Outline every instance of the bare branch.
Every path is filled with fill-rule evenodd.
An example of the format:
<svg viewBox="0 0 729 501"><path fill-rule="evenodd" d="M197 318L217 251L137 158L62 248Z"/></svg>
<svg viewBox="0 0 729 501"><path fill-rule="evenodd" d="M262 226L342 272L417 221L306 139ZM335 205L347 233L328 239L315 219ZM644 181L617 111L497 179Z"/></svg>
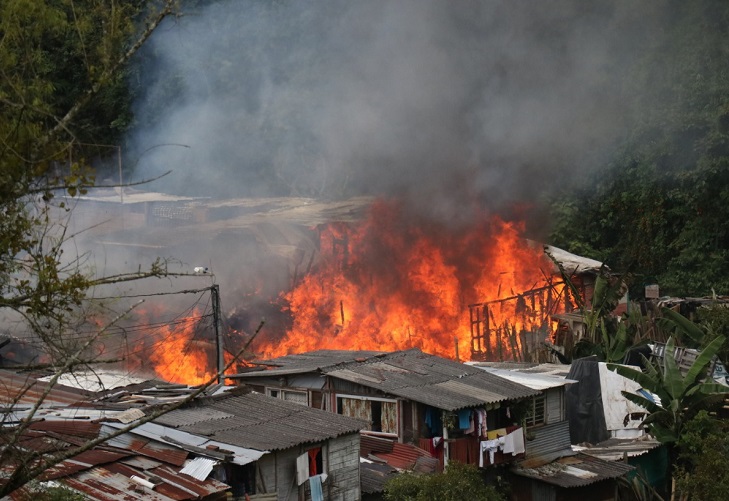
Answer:
<svg viewBox="0 0 729 501"><path fill-rule="evenodd" d="M37 477L50 468L60 463L111 439L133 430L141 425L154 420L171 411L179 408L195 399L218 381L218 372L214 376L185 398L166 407L159 409L148 415L130 424L111 433L89 441L80 447L73 448L56 455L44 455L38 464L27 469L16 468L5 483L0 488L0 498L4 497ZM231 367L248 349L250 345L263 328L266 321L262 320L253 335L225 366L221 371L224 372Z"/></svg>

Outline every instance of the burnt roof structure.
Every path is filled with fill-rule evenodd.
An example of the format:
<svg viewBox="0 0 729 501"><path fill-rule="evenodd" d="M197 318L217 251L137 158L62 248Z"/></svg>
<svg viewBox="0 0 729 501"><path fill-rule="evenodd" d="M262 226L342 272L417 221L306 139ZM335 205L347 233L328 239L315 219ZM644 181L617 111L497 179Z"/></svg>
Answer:
<svg viewBox="0 0 729 501"><path fill-rule="evenodd" d="M337 365L358 360L369 359L373 357L385 355L388 352L378 351L371 351L361 350L357 351L343 350L317 350L298 354L293 354L266 360L257 360L250 363L256 365L270 367L265 373L266 376L278 375L301 374L331 367ZM246 374L242 375L226 376L230 378L246 377Z"/></svg>

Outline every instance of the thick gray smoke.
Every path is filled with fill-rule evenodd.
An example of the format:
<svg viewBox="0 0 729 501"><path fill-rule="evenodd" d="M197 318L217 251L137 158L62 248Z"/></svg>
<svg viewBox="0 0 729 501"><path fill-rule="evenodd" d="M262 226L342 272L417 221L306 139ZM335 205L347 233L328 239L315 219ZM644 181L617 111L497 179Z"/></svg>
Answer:
<svg viewBox="0 0 729 501"><path fill-rule="evenodd" d="M140 95L135 107L138 125L129 141L137 161L133 179L149 178L172 168L173 173L148 188L179 194L224 197L256 197L290 195L336 198L358 194L399 196L431 215L454 220L467 216L474 207L502 208L516 202L531 201L598 162L605 149L618 138L631 118L624 74L639 59L651 35L650 23L658 23L660 4L636 6L634 2L565 0L549 2L405 0L375 0L359 1L237 0L201 3L184 8L185 15L160 27L141 57L134 83Z"/></svg>

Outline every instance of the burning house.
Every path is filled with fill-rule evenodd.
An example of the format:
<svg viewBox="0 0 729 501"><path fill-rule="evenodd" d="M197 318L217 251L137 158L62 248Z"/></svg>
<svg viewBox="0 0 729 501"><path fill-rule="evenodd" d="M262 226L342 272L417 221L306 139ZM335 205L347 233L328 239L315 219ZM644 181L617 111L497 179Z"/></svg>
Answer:
<svg viewBox="0 0 729 501"><path fill-rule="evenodd" d="M415 445L440 459L442 469L450 460L484 467L511 462L523 457L525 451L522 418L531 411L537 391L474 367L413 349L389 353L351 352L322 350L257 362L268 370L251 371L229 377L266 394L348 416L364 419L370 425L362 432L367 435ZM506 446L499 441L500 437L508 437Z"/></svg>
<svg viewBox="0 0 729 501"><path fill-rule="evenodd" d="M106 251L108 261L126 261L125 253L175 253L183 263L204 263L209 271L188 281L219 281L224 304L225 340L229 352L242 344L264 315L268 326L250 348L261 359L320 349L365 350L406 350L412 348L458 360L495 360L546 361L552 356L543 344L552 342L563 315L568 315L577 307L565 288L557 263L571 276L589 301L592 280L601 263L523 239L521 224L486 215L470 227L455 227L421 219L396 201L365 198L328 202L294 198L233 200L171 199L167 196L110 193L105 197L85 197L78 208L80 219L112 215L114 206L121 207L115 224L101 226L87 235ZM214 360L214 339L193 333L194 322L185 323L170 310L172 301L154 305L151 300L137 314L136 324L158 325L166 309L170 328L156 327L156 333L126 325L125 332L140 332L138 339L124 339L151 355L138 361L164 378L194 384L206 376L206 360ZM188 365L180 353L199 359ZM190 319L209 316L205 311L190 315ZM164 368L175 367L176 375Z"/></svg>

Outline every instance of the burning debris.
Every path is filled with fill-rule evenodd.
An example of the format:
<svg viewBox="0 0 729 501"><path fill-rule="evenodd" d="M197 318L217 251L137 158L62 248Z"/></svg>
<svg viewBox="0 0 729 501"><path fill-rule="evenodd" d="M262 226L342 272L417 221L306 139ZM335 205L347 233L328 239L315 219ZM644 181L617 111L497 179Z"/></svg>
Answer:
<svg viewBox="0 0 729 501"><path fill-rule="evenodd" d="M406 214L398 204L382 201L374 204L367 218L359 224L330 224L320 228L321 244L318 262L311 272L301 278L291 290L281 295L293 323L283 337L261 341L255 349L267 357L326 348L350 350L400 350L416 347L430 353L451 358L470 357L478 358L491 357L523 360L530 350L548 338L550 333L550 314L563 311L568 306L561 300L562 284L553 278L552 265L541 248L530 246L521 236L522 226L490 215L466 230L429 222L425 224Z"/></svg>

